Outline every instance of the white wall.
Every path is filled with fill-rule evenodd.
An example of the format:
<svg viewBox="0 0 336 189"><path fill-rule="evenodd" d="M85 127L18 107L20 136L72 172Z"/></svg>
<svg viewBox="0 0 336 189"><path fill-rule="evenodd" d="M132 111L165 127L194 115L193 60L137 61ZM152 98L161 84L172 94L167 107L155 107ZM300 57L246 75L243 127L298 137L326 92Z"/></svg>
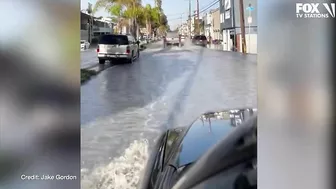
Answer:
<svg viewBox="0 0 336 189"><path fill-rule="evenodd" d="M250 33L252 34L248 35L250 34L245 34L246 42L246 49L247 53L256 54L257 54L257 34ZM240 52L242 52L242 45L240 45L239 53ZM240 36L240 44L242 44L242 40ZM251 43L249 43L249 40L251 40Z"/></svg>
<svg viewBox="0 0 336 189"><path fill-rule="evenodd" d="M246 41L247 53L257 54L257 34L250 34L250 38L248 33L246 36ZM248 41L251 40L251 42Z"/></svg>
<svg viewBox="0 0 336 189"><path fill-rule="evenodd" d="M229 37L227 31L228 30L222 30L223 42L222 46L223 44L223 50L226 51L230 50L229 46L228 42L229 44L229 39L228 41Z"/></svg>

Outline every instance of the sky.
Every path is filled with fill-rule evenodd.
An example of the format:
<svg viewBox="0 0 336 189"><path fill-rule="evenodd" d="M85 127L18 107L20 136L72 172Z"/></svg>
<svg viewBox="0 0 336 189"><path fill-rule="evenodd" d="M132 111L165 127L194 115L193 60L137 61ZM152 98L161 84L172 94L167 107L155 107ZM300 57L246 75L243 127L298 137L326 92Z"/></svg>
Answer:
<svg viewBox="0 0 336 189"><path fill-rule="evenodd" d="M168 24L170 25L171 29L175 29L178 25L180 25L182 21L185 22L188 18L189 1L187 0L162 0L162 8L168 19ZM201 10L216 1L214 0L199 0L199 4L200 10ZM110 15L103 9L98 11L95 15L96 16L101 16L105 17ZM88 4L88 0L81 0L81 10L86 9ZM143 5L144 4L150 4L154 7L154 0L142 0ZM196 0L191 0L191 7L192 11L196 10ZM217 8L219 4L218 2L216 5L212 6L209 10L213 8ZM94 0L90 0L94 3L96 1Z"/></svg>

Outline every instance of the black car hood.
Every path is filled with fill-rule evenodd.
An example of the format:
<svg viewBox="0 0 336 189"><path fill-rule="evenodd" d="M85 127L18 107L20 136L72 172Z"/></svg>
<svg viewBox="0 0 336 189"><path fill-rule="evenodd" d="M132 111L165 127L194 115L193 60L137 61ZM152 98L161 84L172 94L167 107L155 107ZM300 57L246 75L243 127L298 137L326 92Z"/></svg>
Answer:
<svg viewBox="0 0 336 189"><path fill-rule="evenodd" d="M240 125L244 120L249 118L256 114L257 109L247 108L242 109L233 109L221 111L211 112L206 113L202 115L197 119L188 127L175 129L171 131L176 137L168 137L167 142L168 146L166 158L170 153L169 164L177 168L180 168L186 165L190 164L194 162L201 156L222 139L232 131L232 129Z"/></svg>

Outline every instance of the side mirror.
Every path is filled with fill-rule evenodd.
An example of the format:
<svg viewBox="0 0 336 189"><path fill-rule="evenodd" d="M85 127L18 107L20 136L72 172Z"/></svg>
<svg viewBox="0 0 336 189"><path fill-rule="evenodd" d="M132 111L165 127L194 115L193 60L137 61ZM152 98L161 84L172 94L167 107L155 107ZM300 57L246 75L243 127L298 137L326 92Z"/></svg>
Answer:
<svg viewBox="0 0 336 189"><path fill-rule="evenodd" d="M138 41L135 42L139 45L140 43L139 39Z"/></svg>

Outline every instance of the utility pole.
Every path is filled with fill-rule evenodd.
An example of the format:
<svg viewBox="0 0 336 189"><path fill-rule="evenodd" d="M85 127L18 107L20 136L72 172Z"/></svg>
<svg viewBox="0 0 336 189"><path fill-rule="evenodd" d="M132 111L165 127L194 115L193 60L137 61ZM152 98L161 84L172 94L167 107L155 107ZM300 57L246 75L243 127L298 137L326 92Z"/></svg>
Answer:
<svg viewBox="0 0 336 189"><path fill-rule="evenodd" d="M93 22L94 24L93 19L93 15L92 4L91 0L89 0L88 3L87 13L88 13L90 17L89 22L89 33L88 31L89 35L89 43L92 43L93 33Z"/></svg>
<svg viewBox="0 0 336 189"><path fill-rule="evenodd" d="M180 31L182 35L183 22L183 12L181 15L181 24Z"/></svg>
<svg viewBox="0 0 336 189"><path fill-rule="evenodd" d="M191 22L192 24L191 19L191 0L189 0L189 16L188 23L189 21L188 25L189 35L189 39L191 39Z"/></svg>
<svg viewBox="0 0 336 189"><path fill-rule="evenodd" d="M242 46L242 51L245 55L246 53L246 45L245 30L245 24L244 13L244 9L243 0L239 0L240 17L241 32Z"/></svg>
<svg viewBox="0 0 336 189"><path fill-rule="evenodd" d="M199 10L199 0L195 0L197 1L197 34L200 34L200 24L199 21L200 23Z"/></svg>

